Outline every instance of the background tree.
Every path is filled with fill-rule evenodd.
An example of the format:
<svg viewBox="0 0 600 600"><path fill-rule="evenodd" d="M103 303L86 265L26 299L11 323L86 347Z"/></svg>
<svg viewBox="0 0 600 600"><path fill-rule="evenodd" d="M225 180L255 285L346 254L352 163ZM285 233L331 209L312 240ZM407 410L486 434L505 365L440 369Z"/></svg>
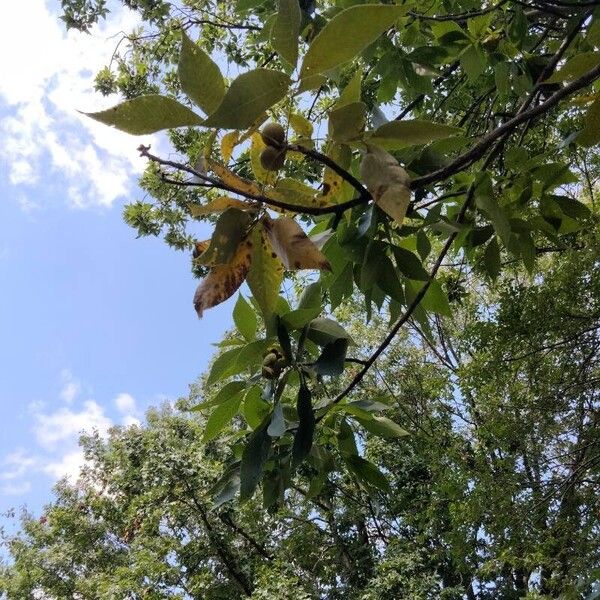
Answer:
<svg viewBox="0 0 600 600"><path fill-rule="evenodd" d="M419 323L413 322L392 344L365 381L355 402L343 410L337 436L322 443L301 468L279 508L271 503L271 486L263 486L263 498L231 503L236 485L223 486L219 478L229 461L229 448L244 432L261 399L246 397L240 415L224 426L222 438L206 441L213 415L190 411L206 394L205 382L194 385L189 398L180 400L177 409L151 410L145 427L114 428L106 442L93 435L82 440L88 464L77 485L59 484L55 499L39 518L24 514L20 533L3 537L13 561L0 572L0 587L9 599L31 598L36 590L55 598L312 598L378 600L390 598L438 599L583 598L592 590L600 554L598 527L599 457L598 410L600 274L598 256L597 227L565 252L544 254L544 277L532 282L523 268L511 264L493 287L475 273L463 273L454 283L453 316L436 318L432 337L423 337ZM377 315L367 328L351 302L337 311L342 324L362 343L356 358L368 355L386 329L386 321ZM347 464L357 469L359 454L388 477L389 485L370 470L367 483L361 470L337 471L333 457L337 452L356 457ZM390 424L402 421L410 435L398 437ZM381 410L388 420L373 420L367 410ZM267 477L274 476L274 463L268 464Z"/></svg>

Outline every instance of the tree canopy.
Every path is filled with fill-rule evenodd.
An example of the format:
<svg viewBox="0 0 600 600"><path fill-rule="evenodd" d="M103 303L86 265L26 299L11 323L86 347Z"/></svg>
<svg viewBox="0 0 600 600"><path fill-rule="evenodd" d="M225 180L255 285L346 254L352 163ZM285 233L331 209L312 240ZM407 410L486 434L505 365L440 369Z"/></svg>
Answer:
<svg viewBox="0 0 600 600"><path fill-rule="evenodd" d="M123 217L141 235L161 235L174 248L192 253L192 273L202 278L192 302L199 317L210 318L210 308L238 294L232 309L235 328L223 341L193 406L203 426L192 425L202 446L219 445L219 478L208 493L217 512L239 496L238 516L252 513L259 487L264 509L274 512L299 509L310 522L322 502L342 523L307 529L333 543L335 576L326 557L311 574L307 597L436 597L441 589L449 597L521 597L528 593L576 595L597 558L596 481L597 410L594 388L597 318L596 191L600 165L595 148L600 138L600 10L593 1L444 0L392 2L266 0L204 1L123 0L123 4L139 12L143 26L125 37L110 63L95 76L99 93L123 95L124 101L89 117L139 136L167 130L175 155L160 156L144 143L138 149L149 165L140 182L151 198L128 204ZM227 565L235 561L211 532L215 527L205 505L195 516L212 550L207 569L225 569L227 581L249 595L261 586L259 565L236 575ZM62 0L65 25L86 31L111 8L102 0ZM281 549L294 534L269 539L278 566L300 581L305 571ZM198 220L215 225L210 240L196 239ZM188 504L201 487L202 477L188 489ZM361 501L354 506L336 484Z"/></svg>
<svg viewBox="0 0 600 600"><path fill-rule="evenodd" d="M352 410L345 412L338 436L325 443L302 465L279 506L273 505L270 485L243 504L228 501L235 486L224 488L219 478L230 467L230 444L252 422L255 399L247 394L240 412L219 436L205 443L212 414L189 412L208 392L201 379L175 409L167 406L149 412L145 427L113 428L107 441L91 435L82 441L88 463L78 484L62 483L41 517L24 514L20 533L3 537L14 563L0 572L0 586L10 598L31 598L36 591L53 598L220 598L386 600L390 598L439 599L583 598L591 591L600 554L598 531L598 394L600 277L597 232L579 239L584 247L544 256L545 279L532 283L522 269L483 292L480 277L464 274L460 284L483 295L467 294L454 304L453 317L434 318L432 339L424 340L416 323L397 336L375 371L367 376ZM345 327L362 342L362 355L368 355L387 327L378 315L368 327L353 306L338 314ZM387 476L392 494L377 490L377 476L367 485L360 471L335 469L335 450L354 456L349 465L362 465L361 456ZM411 435L398 437L382 424L402 422ZM377 401L389 421L377 422L367 417ZM275 463L267 460L267 478L276 477Z"/></svg>

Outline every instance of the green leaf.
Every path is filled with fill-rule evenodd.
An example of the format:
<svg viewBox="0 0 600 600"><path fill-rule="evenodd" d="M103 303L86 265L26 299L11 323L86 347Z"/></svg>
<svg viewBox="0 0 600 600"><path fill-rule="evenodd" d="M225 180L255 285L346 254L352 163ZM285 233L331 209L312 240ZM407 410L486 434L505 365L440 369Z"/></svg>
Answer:
<svg viewBox="0 0 600 600"><path fill-rule="evenodd" d="M402 428L389 418L374 416L368 419L357 417L356 418L364 428L371 433L380 437L387 438L397 438L410 435L409 432Z"/></svg>
<svg viewBox="0 0 600 600"><path fill-rule="evenodd" d="M398 149L410 146L426 144L436 140L444 139L459 134L462 130L459 128L439 123L422 120L416 120L398 121L394 120L380 126L371 134L370 139L373 143L387 149Z"/></svg>
<svg viewBox="0 0 600 600"><path fill-rule="evenodd" d="M340 97L335 105L336 108L340 108L348 104L360 102L361 98L361 86L363 73L361 69L358 69L348 83L340 95Z"/></svg>
<svg viewBox="0 0 600 600"><path fill-rule="evenodd" d="M290 84L290 79L285 73L266 69L257 69L245 73L236 78L231 85L218 108L204 122L204 126L227 129L245 129L250 127L262 113L271 107L285 96Z"/></svg>
<svg viewBox="0 0 600 600"><path fill-rule="evenodd" d="M211 414L208 420L204 431L203 442L206 443L218 436L219 434L237 413L242 399L242 393L241 391L236 394L224 402L218 405Z"/></svg>
<svg viewBox="0 0 600 600"><path fill-rule="evenodd" d="M307 338L321 346L324 346L333 341L340 339L346 339L351 343L352 339L339 323L330 319L320 317L314 319L311 321L307 331Z"/></svg>
<svg viewBox="0 0 600 600"><path fill-rule="evenodd" d="M252 219L251 215L236 208L228 208L218 218L209 246L205 252L197 259L198 263L205 265L223 265L231 262L236 252L241 241L245 236Z"/></svg>
<svg viewBox="0 0 600 600"><path fill-rule="evenodd" d="M233 318L237 329L248 342L252 341L255 339L257 328L257 320L256 315L250 304L246 301L242 295L240 294L233 311Z"/></svg>
<svg viewBox="0 0 600 600"><path fill-rule="evenodd" d="M228 468L211 489L209 493L213 498L213 507L217 508L221 506L225 503L233 499L239 490L240 484L240 466L238 462Z"/></svg>
<svg viewBox="0 0 600 600"><path fill-rule="evenodd" d="M320 375L333 376L337 376L342 374L344 370L345 359L348 346L348 339L340 338L325 345L321 354L318 358L314 365L315 372Z"/></svg>
<svg viewBox="0 0 600 600"><path fill-rule="evenodd" d="M365 292L371 291L375 285L383 292L397 301L403 303L404 301L404 292L395 268L392 262L388 256L384 254L384 250L378 246L373 245L366 254L360 270L360 287Z"/></svg>
<svg viewBox="0 0 600 600"><path fill-rule="evenodd" d="M224 387L220 389L218 393L211 399L194 406L189 410L196 412L200 412L216 405L220 404L246 388L246 381L232 381L227 383Z"/></svg>
<svg viewBox="0 0 600 600"><path fill-rule="evenodd" d="M361 52L374 41L408 11L409 6L377 5L375 4L354 6L340 12L331 19L313 40L304 58L300 75L303 78L328 71L355 58Z"/></svg>
<svg viewBox="0 0 600 600"><path fill-rule="evenodd" d="M321 280L314 282L305 287L300 297L298 304L298 309L314 309L316 308L321 309L322 292L322 285Z"/></svg>
<svg viewBox="0 0 600 600"><path fill-rule="evenodd" d="M241 351L241 348L235 348L226 351L217 357L212 366L207 380L207 384L210 385L220 380L235 374L235 367L236 361Z"/></svg>
<svg viewBox="0 0 600 600"><path fill-rule="evenodd" d="M354 455L358 454L354 433L352 428L346 419L342 419L338 430L337 441L338 448L341 453L345 455Z"/></svg>
<svg viewBox="0 0 600 600"><path fill-rule="evenodd" d="M487 66L487 62L485 53L478 44L470 44L463 52L460 57L460 62L469 79L473 80L478 78L485 70Z"/></svg>
<svg viewBox="0 0 600 600"><path fill-rule="evenodd" d="M584 127L577 137L577 143L585 147L590 147L600 143L600 99L598 99L590 106L585 116L584 123L585 123Z"/></svg>
<svg viewBox="0 0 600 600"><path fill-rule="evenodd" d="M242 347L238 355L232 368L234 374L240 373L246 369L257 366L262 363L263 356L269 345L267 340L256 340Z"/></svg>
<svg viewBox="0 0 600 600"><path fill-rule="evenodd" d="M182 31L182 46L179 60L178 73L182 89L189 98L206 114L210 114L217 109L223 99L226 89L222 74L216 63L197 45L193 43L184 31Z"/></svg>
<svg viewBox="0 0 600 600"><path fill-rule="evenodd" d="M203 124L203 119L188 108L171 98L159 95L146 95L129 100L103 111L92 113L83 113L95 120L114 127L120 130L133 135L141 135L154 133L161 130L188 126L197 126Z"/></svg>
<svg viewBox="0 0 600 600"><path fill-rule="evenodd" d="M236 12L243 12L248 11L254 8L256 8L264 4L265 0L238 0L235 9Z"/></svg>
<svg viewBox="0 0 600 600"><path fill-rule="evenodd" d="M240 500L244 501L251 498L262 477L264 466L270 452L271 438L267 432L270 421L270 414L263 422L250 436L242 454L240 473L241 480L240 487Z"/></svg>
<svg viewBox="0 0 600 600"><path fill-rule="evenodd" d="M452 316L452 311L446 294L437 280L433 280L430 285L421 303L421 305L425 310L448 317Z"/></svg>
<svg viewBox="0 0 600 600"><path fill-rule="evenodd" d="M484 268L491 279L495 280L501 272L501 264L500 249L496 238L494 237L487 246L484 253Z"/></svg>
<svg viewBox="0 0 600 600"><path fill-rule="evenodd" d="M244 399L242 409L242 413L248 424L252 429L256 429L263 421L270 412L270 404L262 398L262 390L257 386L252 386L247 392Z"/></svg>
<svg viewBox="0 0 600 600"><path fill-rule="evenodd" d="M505 245L509 245L511 233L510 224L507 217L495 197L491 179L487 173L482 173L479 177L474 190L476 207L485 212L493 226Z"/></svg>
<svg viewBox="0 0 600 600"><path fill-rule="evenodd" d="M396 261L397 266L403 275L410 279L422 281L429 281L429 275L416 255L408 250L398 246L394 246L393 251Z"/></svg>
<svg viewBox="0 0 600 600"><path fill-rule="evenodd" d="M299 390L297 400L297 411L299 422L298 428L294 437L292 449L292 468L299 466L309 454L312 447L315 428L315 418L311 398L311 393L309 389L305 384L301 384Z"/></svg>
<svg viewBox="0 0 600 600"><path fill-rule="evenodd" d="M384 492L390 492L390 486L388 480L378 468L374 464L359 456L351 454L342 456L348 468L362 483L368 487L374 487L379 489Z"/></svg>
<svg viewBox="0 0 600 600"><path fill-rule="evenodd" d="M282 58L293 67L295 67L298 59L298 39L300 31L301 17L302 17L298 0L279 0L279 6L276 19L272 31L272 41L273 47Z"/></svg>
<svg viewBox="0 0 600 600"><path fill-rule="evenodd" d="M571 58L557 71L550 77L543 82L549 84L571 81L577 79L593 68L600 64L600 52L584 52L575 55Z"/></svg>
<svg viewBox="0 0 600 600"><path fill-rule="evenodd" d="M511 90L510 77L510 66L505 62L498 62L494 67L494 75L496 87L500 96L505 97L509 95Z"/></svg>
<svg viewBox="0 0 600 600"><path fill-rule="evenodd" d="M347 142L361 138L364 128L366 120L366 105L362 102L353 102L331 111L329 115L329 132L332 139L338 142Z"/></svg>
<svg viewBox="0 0 600 600"><path fill-rule="evenodd" d="M291 331L300 329L319 315L321 311L321 307L312 307L314 308L296 309L291 311L282 316L282 320L288 329Z"/></svg>

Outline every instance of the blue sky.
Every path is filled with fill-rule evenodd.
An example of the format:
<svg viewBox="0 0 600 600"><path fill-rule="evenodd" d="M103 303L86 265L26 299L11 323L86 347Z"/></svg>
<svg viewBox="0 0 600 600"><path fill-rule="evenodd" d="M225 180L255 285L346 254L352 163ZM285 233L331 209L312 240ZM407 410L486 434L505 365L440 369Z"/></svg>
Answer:
<svg viewBox="0 0 600 600"><path fill-rule="evenodd" d="M230 323L231 301L210 311L198 322L191 303L196 284L190 273L188 255L171 250L158 238L135 239L135 233L121 221L123 203L143 197L135 182L143 165L134 150L141 141L168 152L160 138L127 136L83 118L76 110L98 110L116 102L98 97L92 90L93 73L109 61L121 30L128 30L136 23L132 14L118 10L90 36L64 32L55 13L59 2L30 1L8 3L0 28L0 127L1 159L0 244L0 423L0 512L25 505L37 512L51 497L52 484L61 476L75 476L82 459L76 444L80 430L95 428L104 433L111 425L141 422L146 408L186 394L189 386L205 368L219 338ZM27 37L15 24L28 22Z"/></svg>

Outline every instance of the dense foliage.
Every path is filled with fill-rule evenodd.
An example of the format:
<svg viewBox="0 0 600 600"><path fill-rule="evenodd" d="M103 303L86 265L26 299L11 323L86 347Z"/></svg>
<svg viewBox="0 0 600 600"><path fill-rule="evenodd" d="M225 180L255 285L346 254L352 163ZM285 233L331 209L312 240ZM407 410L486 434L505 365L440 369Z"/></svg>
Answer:
<svg viewBox="0 0 600 600"><path fill-rule="evenodd" d="M59 561L48 576L63 578L85 597L111 597L102 564L155 561L123 584L131 597L170 597L176 588L193 597L284 597L290 593L329 598L467 597L579 596L598 562L596 361L598 307L595 197L600 166L594 147L600 140L600 9L591 0L501 0L495 3L454 0L392 2L265 0L205 1L122 0L139 13L143 27L125 38L112 62L95 77L100 94L120 93L126 101L90 117L138 136L166 130L177 156L160 157L143 143L138 150L149 162L141 183L152 199L127 205L124 219L142 235L162 235L170 246L193 253L193 273L202 278L193 302L198 316L242 290L232 309L236 330L227 336L193 401L198 421L175 414L154 415L148 430L117 432L108 443L87 440L94 471L79 492L65 486L58 491L68 520L75 502L109 504L112 519L92 507L83 518L108 545L98 564L69 570L60 560L85 565L96 556L51 526L27 519L23 538L11 542L19 567L9 576L10 586L40 585L25 574L46 550ZM86 31L111 8L104 0L62 0L66 25ZM154 514L133 544L122 537L137 503ZM120 448L139 445L138 465L148 464L148 482ZM215 224L211 240L197 240L194 233L198 220ZM220 517L230 512L250 538ZM163 435L161 450L144 454ZM107 468L107 457L123 467Z"/></svg>
<svg viewBox="0 0 600 600"><path fill-rule="evenodd" d="M532 284L522 271L508 275L485 293L480 278L464 275L460 282L465 291L451 318L435 319L433 339L425 342L415 327L398 337L356 399L364 405L375 398L385 403L385 415L406 424L411 436L390 439L347 418L341 437L326 444L323 453L356 445L370 461L389 476L391 494L371 494L353 474L336 473L332 466L322 482L314 466L302 467L281 508L262 511L260 498L214 505L218 479L228 461L228 443L247 427L243 418L235 418L222 440L205 444L206 418L188 411L205 394L205 384L200 381L175 409L151 410L146 427L116 428L106 442L90 436L83 443L89 463L78 485L60 484L56 499L39 518L25 514L19 535L5 538L15 564L0 576L0 586L10 599L31 598L37 589L54 598L236 598L246 596L268 600L313 598L374 600L411 599L583 598L591 589L600 556L597 383L600 372L600 275L597 234L579 238L583 247L544 257L545 279ZM353 335L363 340L366 355L386 328L378 318L367 329L347 306L339 314Z"/></svg>

